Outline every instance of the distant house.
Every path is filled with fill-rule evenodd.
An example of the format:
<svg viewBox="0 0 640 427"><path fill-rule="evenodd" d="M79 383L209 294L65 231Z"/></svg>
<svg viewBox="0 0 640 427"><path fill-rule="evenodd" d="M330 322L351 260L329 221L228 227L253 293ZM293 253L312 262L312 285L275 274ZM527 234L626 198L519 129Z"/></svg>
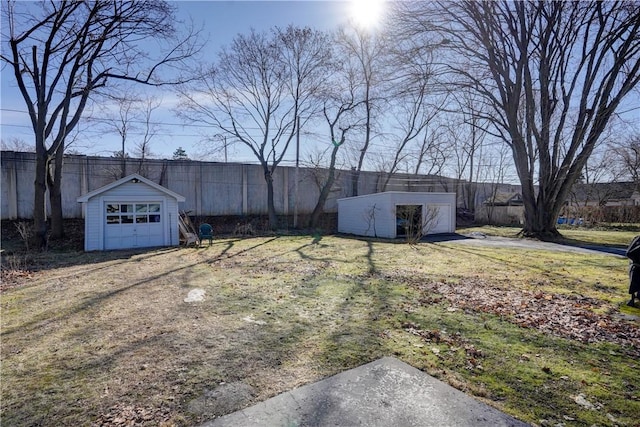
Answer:
<svg viewBox="0 0 640 427"><path fill-rule="evenodd" d="M612 183L601 183L587 184L581 183L574 185L569 197L568 204L575 207L596 206L640 206L640 189L637 183L631 182L614 182Z"/></svg>
<svg viewBox="0 0 640 427"><path fill-rule="evenodd" d="M523 202L521 194L516 192L500 193L500 192L491 197L487 198L483 203L484 205L488 205L496 207L517 206L523 206Z"/></svg>
<svg viewBox="0 0 640 427"><path fill-rule="evenodd" d="M640 221L640 187L637 183L629 182L615 182L611 183L599 183L589 184L579 183L574 186L566 202L566 208L560 213L568 218L583 218L588 222L634 223Z"/></svg>
<svg viewBox="0 0 640 427"><path fill-rule="evenodd" d="M485 200L476 212L475 218L477 222L483 223L503 225L521 225L524 221L524 205L522 195L517 192L498 192Z"/></svg>

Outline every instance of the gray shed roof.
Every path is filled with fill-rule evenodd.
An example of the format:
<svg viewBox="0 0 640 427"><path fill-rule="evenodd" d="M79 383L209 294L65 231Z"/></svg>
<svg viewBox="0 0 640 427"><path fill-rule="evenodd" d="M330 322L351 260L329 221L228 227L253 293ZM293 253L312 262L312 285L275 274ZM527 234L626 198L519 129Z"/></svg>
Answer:
<svg viewBox="0 0 640 427"><path fill-rule="evenodd" d="M132 181L145 183L145 184L174 198L179 202L183 202L186 200L184 196L178 194L138 174L134 173L104 186L77 198L77 201L82 203L87 202L92 198L107 191Z"/></svg>
<svg viewBox="0 0 640 427"><path fill-rule="evenodd" d="M516 192L512 192L508 193L498 192L494 196L487 199L484 202L485 205L502 206L522 206L523 202L521 194Z"/></svg>

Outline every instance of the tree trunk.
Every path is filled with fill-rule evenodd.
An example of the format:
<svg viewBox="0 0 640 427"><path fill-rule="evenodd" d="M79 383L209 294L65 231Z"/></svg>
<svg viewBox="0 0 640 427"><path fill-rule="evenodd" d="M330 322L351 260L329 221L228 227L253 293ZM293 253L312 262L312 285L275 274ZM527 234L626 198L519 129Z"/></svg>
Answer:
<svg viewBox="0 0 640 427"><path fill-rule="evenodd" d="M275 211L274 196L273 179L272 172L264 165L264 172L265 180L267 184L267 195L269 226L271 230L276 230L278 225L277 217Z"/></svg>
<svg viewBox="0 0 640 427"><path fill-rule="evenodd" d="M56 152L53 167L51 162L48 163L49 167L48 175L50 178L49 187L49 193L51 209L51 239L60 239L64 237L63 212L61 190L62 184L63 152L63 148L61 145Z"/></svg>
<svg viewBox="0 0 640 427"><path fill-rule="evenodd" d="M359 183L360 171L354 167L352 169L352 194L350 195L354 196L358 196L358 189Z"/></svg>
<svg viewBox="0 0 640 427"><path fill-rule="evenodd" d="M120 178L122 178L126 177L126 159L125 150L126 134L123 130L121 142L121 171Z"/></svg>
<svg viewBox="0 0 640 427"><path fill-rule="evenodd" d="M36 142L36 165L34 187L33 234L32 239L34 248L45 249L47 245L46 200L46 175L48 159L46 151L43 144Z"/></svg>
<svg viewBox="0 0 640 427"><path fill-rule="evenodd" d="M554 240L561 236L557 229L557 218L560 212L562 206L562 202L558 198L552 199L545 192L541 187L537 198L532 198L530 192L527 192L526 198L523 190L523 200L525 204L525 222L521 234L526 237L531 237L545 241L549 241Z"/></svg>
<svg viewBox="0 0 640 427"><path fill-rule="evenodd" d="M310 218L309 225L310 228L317 228L321 215L324 211L324 206L335 181L335 166L337 154L341 144L334 144L332 151L330 164L327 179L322 187L318 200Z"/></svg>

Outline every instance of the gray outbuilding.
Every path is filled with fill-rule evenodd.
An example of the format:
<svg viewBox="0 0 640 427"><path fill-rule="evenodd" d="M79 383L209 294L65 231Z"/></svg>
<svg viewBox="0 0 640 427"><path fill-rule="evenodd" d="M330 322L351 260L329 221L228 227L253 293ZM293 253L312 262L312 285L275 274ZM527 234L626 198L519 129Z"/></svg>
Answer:
<svg viewBox="0 0 640 427"><path fill-rule="evenodd" d="M85 238L84 247L86 251L120 249L162 246L175 246L179 244L179 235L178 226L179 216L178 203L186 201L184 197L137 174L132 174L79 197L77 201L83 204L83 212L85 220Z"/></svg>
<svg viewBox="0 0 640 427"><path fill-rule="evenodd" d="M455 232L456 204L456 193L406 192L390 191L340 199L338 201L338 231L342 233L373 237L392 238L403 237L410 233L423 235L432 234L451 233Z"/></svg>

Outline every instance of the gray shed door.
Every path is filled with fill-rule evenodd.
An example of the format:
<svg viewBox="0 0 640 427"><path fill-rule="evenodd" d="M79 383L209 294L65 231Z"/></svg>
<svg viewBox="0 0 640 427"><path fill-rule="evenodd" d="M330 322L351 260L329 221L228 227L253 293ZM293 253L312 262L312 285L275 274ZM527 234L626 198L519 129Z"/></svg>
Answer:
<svg viewBox="0 0 640 427"><path fill-rule="evenodd" d="M141 202L137 203L127 202L107 202L104 206L104 229L105 249L121 249L141 247L162 246L164 242L164 222L162 202Z"/></svg>

